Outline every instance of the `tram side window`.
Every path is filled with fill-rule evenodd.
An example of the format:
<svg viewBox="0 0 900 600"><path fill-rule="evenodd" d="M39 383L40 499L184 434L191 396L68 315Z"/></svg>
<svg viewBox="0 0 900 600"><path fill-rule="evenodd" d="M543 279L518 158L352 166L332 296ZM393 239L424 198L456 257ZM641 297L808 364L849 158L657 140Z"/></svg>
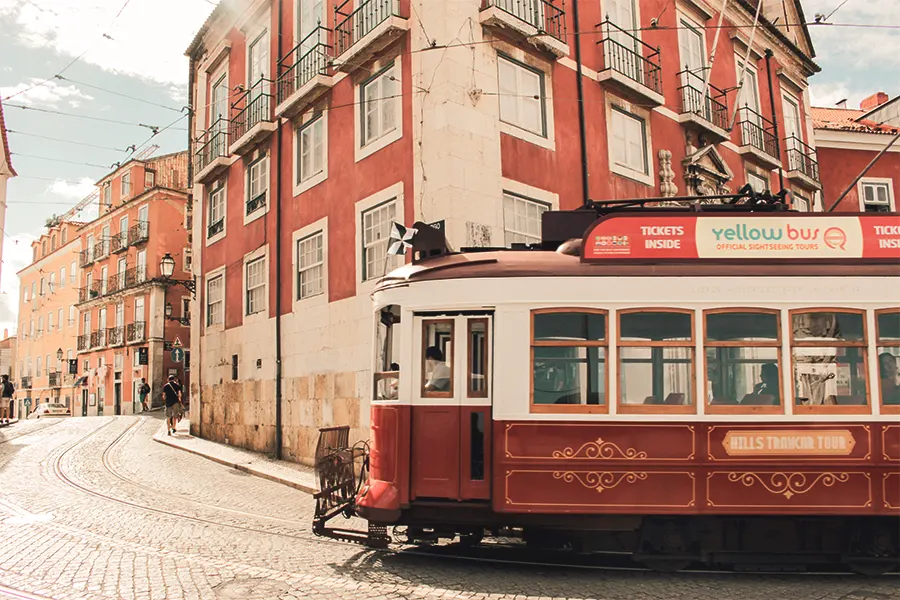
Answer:
<svg viewBox="0 0 900 600"><path fill-rule="evenodd" d="M454 324L452 319L423 321L423 337L424 351L422 357L422 371L423 375L422 390L422 397L453 397L453 370Z"/></svg>
<svg viewBox="0 0 900 600"><path fill-rule="evenodd" d="M879 387L882 405L886 407L891 407L890 413L900 412L900 309L876 312L877 342Z"/></svg>
<svg viewBox="0 0 900 600"><path fill-rule="evenodd" d="M706 387L707 401L711 407L724 406L746 407L751 406L781 406L780 332L779 317L777 311L711 311L704 314L705 321Z"/></svg>
<svg viewBox="0 0 900 600"><path fill-rule="evenodd" d="M795 405L814 407L843 406L867 406L867 388L866 343L864 314L860 311L810 312L791 312L793 377Z"/></svg>
<svg viewBox="0 0 900 600"><path fill-rule="evenodd" d="M375 315L376 321L375 360L373 395L374 400L386 400L398 398L398 391L400 372L400 367L397 362L399 354L400 326L400 306L392 305L382 309Z"/></svg>
<svg viewBox="0 0 900 600"><path fill-rule="evenodd" d="M469 364L468 371L468 388L467 393L468 397L488 397L488 391L488 323L487 319L468 319L468 360Z"/></svg>
<svg viewBox="0 0 900 600"><path fill-rule="evenodd" d="M532 313L532 328L533 332L532 349L533 405L559 405L606 406L606 314L600 311L594 312L553 311L539 310Z"/></svg>
<svg viewBox="0 0 900 600"><path fill-rule="evenodd" d="M624 412L637 405L658 405L661 410L666 406L693 406L693 313L686 311L626 311L619 313L619 383L620 405Z"/></svg>

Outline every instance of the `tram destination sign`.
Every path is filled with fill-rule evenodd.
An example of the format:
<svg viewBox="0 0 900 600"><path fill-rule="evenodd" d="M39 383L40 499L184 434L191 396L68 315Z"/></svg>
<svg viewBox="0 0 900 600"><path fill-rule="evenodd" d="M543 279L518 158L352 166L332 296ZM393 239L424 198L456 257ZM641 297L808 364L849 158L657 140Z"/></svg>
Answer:
<svg viewBox="0 0 900 600"><path fill-rule="evenodd" d="M695 215L689 214L658 216L618 215L601 218L588 229L583 244L583 260L590 262L715 260L748 261L783 259L805 261L853 259L900 260L900 214L817 215L813 214L756 214L736 215L732 213L719 215Z"/></svg>

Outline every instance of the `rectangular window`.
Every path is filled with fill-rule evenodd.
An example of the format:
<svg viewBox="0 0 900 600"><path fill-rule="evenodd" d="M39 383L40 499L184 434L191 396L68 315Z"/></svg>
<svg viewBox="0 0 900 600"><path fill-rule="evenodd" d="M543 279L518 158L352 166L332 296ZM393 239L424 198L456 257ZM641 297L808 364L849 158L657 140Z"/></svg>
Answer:
<svg viewBox="0 0 900 600"><path fill-rule="evenodd" d="M706 369L706 395L709 413L746 412L781 413L780 323L778 311L708 311L704 314Z"/></svg>
<svg viewBox="0 0 900 600"><path fill-rule="evenodd" d="M63 246L67 244L68 236L68 230L64 228L61 232L61 245L64 245Z"/></svg>
<svg viewBox="0 0 900 600"><path fill-rule="evenodd" d="M43 356L38 356L36 359L36 369L35 376L37 377L41 377L42 375Z"/></svg>
<svg viewBox="0 0 900 600"><path fill-rule="evenodd" d="M396 203L392 200L386 203L371 209L362 213L362 265L363 269L362 280L366 281L384 276L389 259L387 253L391 223L396 219Z"/></svg>
<svg viewBox="0 0 900 600"><path fill-rule="evenodd" d="M50 274L49 283L49 293L51 294L55 291L56 285L56 273L54 272Z"/></svg>
<svg viewBox="0 0 900 600"><path fill-rule="evenodd" d="M45 280L46 279L42 278L40 279L40 283L39 292L40 296L44 296L46 292L45 284Z"/></svg>
<svg viewBox="0 0 900 600"><path fill-rule="evenodd" d="M540 72L500 55L498 60L499 72L500 119L505 122L544 137L547 137L544 84L544 74Z"/></svg>
<svg viewBox="0 0 900 600"><path fill-rule="evenodd" d="M687 311L631 310L619 312L618 352L619 356L619 411L624 412L667 412L694 413L693 372L694 338L693 333L693 313Z"/></svg>
<svg viewBox="0 0 900 600"><path fill-rule="evenodd" d="M248 166L248 195L246 203L246 214L248 215L265 206L268 188L268 157L264 156Z"/></svg>
<svg viewBox="0 0 900 600"><path fill-rule="evenodd" d="M323 246L324 236L321 231L298 241L297 253L298 259L298 278L297 299L300 300L322 294L324 290L324 250Z"/></svg>
<svg viewBox="0 0 900 600"><path fill-rule="evenodd" d="M541 242L541 224L542 214L551 208L547 204L505 192L504 197L504 237L506 246L510 246L514 243L532 244Z"/></svg>
<svg viewBox="0 0 900 600"><path fill-rule="evenodd" d="M607 412L606 392L607 382L606 357L606 314L600 311L543 309L532 311L532 330L531 353L532 375L532 412Z"/></svg>
<svg viewBox="0 0 900 600"><path fill-rule="evenodd" d="M224 321L224 275L219 275L210 279L207 283L207 326L215 326L222 325Z"/></svg>
<svg viewBox="0 0 900 600"><path fill-rule="evenodd" d="M360 86L361 134L361 145L365 146L390 132L395 130L398 124L396 118L399 88L398 83L395 78L395 65L392 64Z"/></svg>
<svg viewBox="0 0 900 600"><path fill-rule="evenodd" d="M255 84L264 79L269 72L269 42L268 31L263 31L251 44L249 50L249 60L248 81L249 87L253 88ZM255 99L263 91L259 88L257 92L253 97Z"/></svg>
<svg viewBox="0 0 900 600"><path fill-rule="evenodd" d="M809 199L799 194L792 192L792 200L791 207L795 210L802 212L810 212L811 204Z"/></svg>
<svg viewBox="0 0 900 600"><path fill-rule="evenodd" d="M77 279L77 266L75 261L73 261L70 267L69 274L70 280L69 278L70 283L75 283Z"/></svg>
<svg viewBox="0 0 900 600"><path fill-rule="evenodd" d="M891 212L892 208L892 195L891 184L888 182L875 182L863 180L860 184L862 205L862 212Z"/></svg>
<svg viewBox="0 0 900 600"><path fill-rule="evenodd" d="M225 217L225 189L224 182L221 181L216 183L209 195L208 202L209 217L208 222L208 237L212 237L224 231Z"/></svg>
<svg viewBox="0 0 900 600"><path fill-rule="evenodd" d="M65 324L64 314L64 310L65 309L62 308L58 309L58 311L57 321L58 321L57 325L60 329L64 328Z"/></svg>
<svg viewBox="0 0 900 600"><path fill-rule="evenodd" d="M75 325L76 313L76 308L74 305L69 307L69 325L71 326Z"/></svg>
<svg viewBox="0 0 900 600"><path fill-rule="evenodd" d="M863 311L837 310L826 312L791 311L793 380L795 412L826 411L844 413L868 412L865 317Z"/></svg>
<svg viewBox="0 0 900 600"><path fill-rule="evenodd" d="M646 124L644 120L614 107L611 111L611 131L614 164L644 175L648 173Z"/></svg>
<svg viewBox="0 0 900 600"><path fill-rule="evenodd" d="M747 182L755 192L760 193L764 192L769 189L769 183L768 179L757 174L751 171L747 171Z"/></svg>
<svg viewBox="0 0 900 600"><path fill-rule="evenodd" d="M59 286L60 288L64 288L66 284L66 267L64 266L60 268Z"/></svg>
<svg viewBox="0 0 900 600"><path fill-rule="evenodd" d="M108 207L111 206L112 201L111 200L111 183L106 183L103 188L103 201L104 205Z"/></svg>
<svg viewBox="0 0 900 600"><path fill-rule="evenodd" d="M325 118L320 115L297 129L296 137L297 141L297 155L298 159L296 180L297 184L304 182L323 172L325 163Z"/></svg>
<svg viewBox="0 0 900 600"><path fill-rule="evenodd" d="M39 335L43 334L44 321L42 316L38 318L37 333Z"/></svg>
<svg viewBox="0 0 900 600"><path fill-rule="evenodd" d="M438 397L453 398L453 371L454 323L452 319L446 320L423 320L423 341L424 353L422 357L422 397Z"/></svg>
<svg viewBox="0 0 900 600"><path fill-rule="evenodd" d="M183 252L183 260L184 264L183 267L185 272L190 273L192 272L192 248L186 247Z"/></svg>
<svg viewBox="0 0 900 600"><path fill-rule="evenodd" d="M145 188L149 189L156 185L156 172L151 170L145 170Z"/></svg>
<svg viewBox="0 0 900 600"><path fill-rule="evenodd" d="M467 397L488 398L489 383L488 376L488 355L490 346L488 344L488 319L468 319L468 372Z"/></svg>
<svg viewBox="0 0 900 600"><path fill-rule="evenodd" d="M53 331L53 312L49 312L51 313L48 313L47 322L47 329L48 333L49 333Z"/></svg>
<svg viewBox="0 0 900 600"><path fill-rule="evenodd" d="M251 261L246 264L246 315L252 315L258 313L264 310L265 306L266 279L265 266L265 256Z"/></svg>
<svg viewBox="0 0 900 600"><path fill-rule="evenodd" d="M121 194L123 199L128 197L131 192L131 182L130 173L124 173L121 178Z"/></svg>
<svg viewBox="0 0 900 600"><path fill-rule="evenodd" d="M894 309L876 312L876 337L877 341L879 388L883 414L900 414L900 310Z"/></svg>

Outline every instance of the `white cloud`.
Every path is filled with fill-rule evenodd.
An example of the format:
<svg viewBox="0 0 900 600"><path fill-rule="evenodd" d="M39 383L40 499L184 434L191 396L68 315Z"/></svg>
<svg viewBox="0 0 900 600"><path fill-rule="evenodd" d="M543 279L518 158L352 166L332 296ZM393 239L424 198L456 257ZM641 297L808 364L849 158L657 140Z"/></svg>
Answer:
<svg viewBox="0 0 900 600"><path fill-rule="evenodd" d="M856 98L857 95L851 94L846 84L842 83L838 83L832 84L828 83L820 84L812 83L809 88L812 105L820 107L833 107L839 101L846 99L848 108L855 108L861 98Z"/></svg>
<svg viewBox="0 0 900 600"><path fill-rule="evenodd" d="M95 188L95 182L89 178L83 177L76 183L72 183L62 180L58 180L52 183L48 188L49 192L66 197L80 200L93 192Z"/></svg>
<svg viewBox="0 0 900 600"><path fill-rule="evenodd" d="M31 243L35 238L27 233L11 237L4 236L2 266L0 266L0 334L3 329L8 329L11 335L17 328L19 301L19 283L17 272L31 263L32 255Z"/></svg>
<svg viewBox="0 0 900 600"><path fill-rule="evenodd" d="M199 0L155 0L129 3L117 19L116 14L122 7L122 0L93 0L89 2L66 0L0 0L0 16L12 20L17 27L13 33L21 43L34 47L48 47L68 58L73 58L87 52L81 60L95 64L109 71L137 76L158 82L186 84L188 66L184 51L213 8L210 4Z"/></svg>
<svg viewBox="0 0 900 600"><path fill-rule="evenodd" d="M14 94L20 94L15 97L15 102L31 106L38 106L48 108L59 108L61 104L74 108L81 106L83 101L93 100L93 97L82 92L74 85L61 85L51 80L39 86L28 89L43 80L36 78L31 78L28 82L23 82L13 87L0 87L0 97L5 97Z"/></svg>

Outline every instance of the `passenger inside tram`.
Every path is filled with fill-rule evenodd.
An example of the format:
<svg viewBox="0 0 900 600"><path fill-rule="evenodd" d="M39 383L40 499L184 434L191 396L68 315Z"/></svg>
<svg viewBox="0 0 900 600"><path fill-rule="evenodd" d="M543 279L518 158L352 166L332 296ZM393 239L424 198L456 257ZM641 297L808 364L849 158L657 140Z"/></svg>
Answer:
<svg viewBox="0 0 900 600"><path fill-rule="evenodd" d="M425 391L449 391L451 371L445 361L444 354L438 346L431 346L426 349L425 357L426 361L426 377L428 378L425 384Z"/></svg>
<svg viewBox="0 0 900 600"><path fill-rule="evenodd" d="M888 352L883 352L879 355L880 385L882 403L886 405L896 405L900 404L900 383L897 382L900 377L900 367L898 367L898 358Z"/></svg>
<svg viewBox="0 0 900 600"><path fill-rule="evenodd" d="M762 365L760 372L760 382L754 386L753 395L742 400L742 404L780 404L779 383L779 373L778 366L774 363L767 363Z"/></svg>

